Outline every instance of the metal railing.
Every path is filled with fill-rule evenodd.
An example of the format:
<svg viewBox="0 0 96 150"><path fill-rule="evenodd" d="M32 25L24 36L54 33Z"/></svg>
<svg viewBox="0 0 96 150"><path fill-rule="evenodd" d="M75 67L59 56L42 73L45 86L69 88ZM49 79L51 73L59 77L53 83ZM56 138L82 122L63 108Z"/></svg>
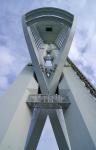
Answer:
<svg viewBox="0 0 96 150"><path fill-rule="evenodd" d="M76 72L80 79L84 82L86 87L89 89L91 94L96 98L96 89L87 79L76 66L68 57L67 59L68 63L72 66L69 66L73 68L72 69Z"/></svg>
<svg viewBox="0 0 96 150"><path fill-rule="evenodd" d="M30 107L45 108L51 108L60 109L61 108L66 109L69 105L70 104L69 100L64 97L65 96L57 95L48 95L39 94L35 95L30 95L28 98L27 103L29 106Z"/></svg>

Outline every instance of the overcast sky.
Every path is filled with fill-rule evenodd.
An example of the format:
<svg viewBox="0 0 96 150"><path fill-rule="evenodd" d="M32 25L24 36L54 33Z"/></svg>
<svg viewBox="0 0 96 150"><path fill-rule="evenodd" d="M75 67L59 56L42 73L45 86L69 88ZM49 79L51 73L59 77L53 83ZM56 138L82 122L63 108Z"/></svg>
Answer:
<svg viewBox="0 0 96 150"><path fill-rule="evenodd" d="M42 7L45 6L53 6L55 7L64 9L74 14L77 18L77 27L74 39L71 47L70 50L69 56L78 67L89 80L96 86L96 0L79 0L81 1L73 0L0 0L0 95L4 94L13 81L17 78L16 77L27 63L29 62L30 58L26 44L23 33L21 21L21 16L25 13L36 8ZM51 149L58 150L52 129L48 118L46 123L45 128L42 134L41 141L40 139L38 150L44 150Z"/></svg>

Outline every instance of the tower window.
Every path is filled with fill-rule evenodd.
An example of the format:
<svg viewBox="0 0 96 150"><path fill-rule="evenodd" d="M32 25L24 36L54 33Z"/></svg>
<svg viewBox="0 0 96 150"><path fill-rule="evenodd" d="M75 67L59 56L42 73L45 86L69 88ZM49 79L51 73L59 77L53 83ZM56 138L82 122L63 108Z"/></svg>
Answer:
<svg viewBox="0 0 96 150"><path fill-rule="evenodd" d="M52 32L52 27L46 27L46 31L51 32Z"/></svg>

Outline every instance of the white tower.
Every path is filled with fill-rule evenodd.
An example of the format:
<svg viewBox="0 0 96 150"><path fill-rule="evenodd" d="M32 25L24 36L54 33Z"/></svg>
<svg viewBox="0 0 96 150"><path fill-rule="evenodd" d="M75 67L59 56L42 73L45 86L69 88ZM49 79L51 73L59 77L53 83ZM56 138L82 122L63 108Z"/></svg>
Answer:
<svg viewBox="0 0 96 150"><path fill-rule="evenodd" d="M96 95L96 91L94 87L90 84L84 76L72 62L69 58L67 58L71 43L74 35L75 27L75 20L73 15L63 10L55 8L39 8L41 9L34 10L28 13L23 16L23 28L29 51L32 60L32 64L28 64L21 73L17 79L10 88L4 96L0 98L0 150L36 150L47 116L49 116L50 121L54 132L57 143L60 150L96 150L96 101L95 99Z"/></svg>

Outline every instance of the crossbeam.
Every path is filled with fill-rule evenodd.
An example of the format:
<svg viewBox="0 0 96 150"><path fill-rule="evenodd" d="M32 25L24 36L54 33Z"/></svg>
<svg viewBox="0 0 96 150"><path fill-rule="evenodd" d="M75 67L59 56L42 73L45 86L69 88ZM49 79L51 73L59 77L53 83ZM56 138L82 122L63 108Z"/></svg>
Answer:
<svg viewBox="0 0 96 150"><path fill-rule="evenodd" d="M30 108L40 108L45 109L43 108L50 109L62 109L66 110L70 104L70 101L63 96L57 95L47 95L40 94L36 95L30 95L28 98L27 103Z"/></svg>

